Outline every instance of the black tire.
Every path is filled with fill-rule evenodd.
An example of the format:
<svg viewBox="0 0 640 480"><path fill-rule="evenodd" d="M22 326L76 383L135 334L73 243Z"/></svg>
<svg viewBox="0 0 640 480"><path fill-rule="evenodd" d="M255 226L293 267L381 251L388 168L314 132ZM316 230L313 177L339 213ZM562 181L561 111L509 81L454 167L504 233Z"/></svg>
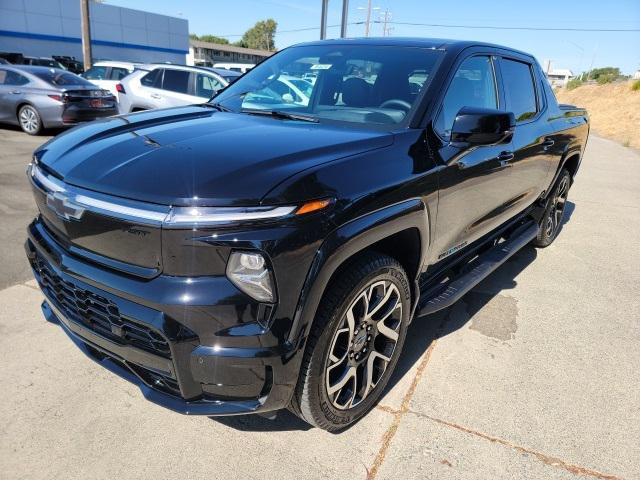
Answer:
<svg viewBox="0 0 640 480"><path fill-rule="evenodd" d="M367 252L354 258L329 286L322 299L308 339L298 382L292 401L290 410L310 424L328 431L339 431L353 424L375 405L384 389L395 367L404 343L410 314L411 296L407 276L399 262L388 256L372 252ZM329 394L329 388L333 389L348 377L348 381L333 394ZM351 323L347 311L351 311Z"/></svg>
<svg viewBox="0 0 640 480"><path fill-rule="evenodd" d="M540 230L537 237L533 240L532 244L537 247L542 248L549 246L556 238L562 227L562 222L565 210L568 193L571 186L571 174L564 168L560 174L552 191L547 200L547 205L540 224Z"/></svg>
<svg viewBox="0 0 640 480"><path fill-rule="evenodd" d="M29 135L37 135L41 133L43 129L42 121L39 113L36 108L29 104L25 104L18 109L17 119L22 130Z"/></svg>

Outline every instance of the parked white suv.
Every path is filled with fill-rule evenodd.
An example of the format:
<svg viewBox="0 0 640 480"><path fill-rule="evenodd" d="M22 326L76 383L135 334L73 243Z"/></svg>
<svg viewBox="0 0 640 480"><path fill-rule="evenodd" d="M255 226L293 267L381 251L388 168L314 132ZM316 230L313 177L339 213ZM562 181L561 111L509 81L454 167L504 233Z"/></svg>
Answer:
<svg viewBox="0 0 640 480"><path fill-rule="evenodd" d="M129 62L109 61L101 61L95 63L92 67L81 75L84 78L94 84L104 89L109 90L117 97L118 96L117 85L122 79L134 71L139 64Z"/></svg>
<svg viewBox="0 0 640 480"><path fill-rule="evenodd" d="M142 110L171 107L205 102L214 96L218 91L227 86L230 82L222 76L212 70L203 68L168 64L140 65L137 70L122 80L118 86L119 108L120 113L127 113Z"/></svg>

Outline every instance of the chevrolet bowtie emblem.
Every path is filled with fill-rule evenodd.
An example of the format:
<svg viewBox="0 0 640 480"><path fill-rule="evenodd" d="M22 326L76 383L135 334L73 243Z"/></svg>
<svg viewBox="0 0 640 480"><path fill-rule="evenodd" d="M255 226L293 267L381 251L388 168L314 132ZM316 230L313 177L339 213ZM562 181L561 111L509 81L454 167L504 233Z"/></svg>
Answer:
<svg viewBox="0 0 640 480"><path fill-rule="evenodd" d="M59 217L67 221L74 220L79 221L84 213L85 209L79 205L74 203L65 195L59 192L47 193L47 198L46 202L48 207Z"/></svg>

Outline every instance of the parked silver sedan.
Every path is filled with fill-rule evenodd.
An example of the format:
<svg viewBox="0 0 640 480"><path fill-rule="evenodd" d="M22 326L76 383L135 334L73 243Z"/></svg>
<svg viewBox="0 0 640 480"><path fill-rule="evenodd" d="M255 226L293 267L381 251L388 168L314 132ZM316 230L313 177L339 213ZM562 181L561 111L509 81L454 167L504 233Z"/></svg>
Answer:
<svg viewBox="0 0 640 480"><path fill-rule="evenodd" d="M118 114L116 98L107 90L103 90L84 79L66 70L37 66L11 65L0 64L0 122L18 125L28 134L35 135L41 132L43 128L60 127L93 120L97 118Z"/></svg>

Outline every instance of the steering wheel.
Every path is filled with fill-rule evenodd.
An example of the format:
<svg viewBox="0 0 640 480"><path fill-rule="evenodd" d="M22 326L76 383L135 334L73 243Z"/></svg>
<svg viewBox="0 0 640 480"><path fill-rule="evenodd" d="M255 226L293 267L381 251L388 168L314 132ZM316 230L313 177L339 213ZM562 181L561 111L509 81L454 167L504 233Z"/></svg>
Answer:
<svg viewBox="0 0 640 480"><path fill-rule="evenodd" d="M399 108L408 113L411 108L411 104L405 100L397 99L389 99L381 104L378 108Z"/></svg>

